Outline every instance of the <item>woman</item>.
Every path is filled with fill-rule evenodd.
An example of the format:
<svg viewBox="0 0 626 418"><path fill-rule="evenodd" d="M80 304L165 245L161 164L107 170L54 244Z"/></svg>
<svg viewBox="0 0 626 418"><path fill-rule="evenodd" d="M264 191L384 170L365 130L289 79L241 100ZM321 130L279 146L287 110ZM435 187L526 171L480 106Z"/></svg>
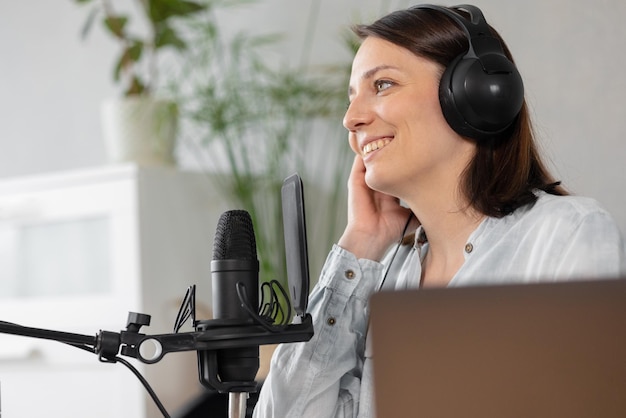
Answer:
<svg viewBox="0 0 626 418"><path fill-rule="evenodd" d="M367 345L367 300L379 288L400 289L412 287L451 286L616 277L626 273L626 249L613 219L591 199L569 196L547 171L536 149L520 77L500 36L484 22L480 10L471 6L458 10L428 6L419 6L387 15L371 25L356 26L355 32L363 41L353 61L349 90L350 103L344 119L351 147L356 154L349 179L349 214L346 229L327 259L319 281L310 297L310 310L315 322L315 335L310 342L278 347L254 414L259 417L373 417L370 349ZM459 82L453 68L471 79ZM470 86L469 92L449 91ZM392 245L402 237L407 245ZM468 42L474 31L480 38ZM407 229L416 232L406 238Z"/></svg>

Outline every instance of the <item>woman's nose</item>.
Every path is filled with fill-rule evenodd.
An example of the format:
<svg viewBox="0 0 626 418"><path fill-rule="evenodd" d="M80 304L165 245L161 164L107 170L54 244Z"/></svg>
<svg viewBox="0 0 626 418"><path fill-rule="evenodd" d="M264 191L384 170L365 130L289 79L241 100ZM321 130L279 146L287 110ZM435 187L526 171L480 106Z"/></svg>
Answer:
<svg viewBox="0 0 626 418"><path fill-rule="evenodd" d="M350 131L353 131L364 125L366 125L372 121L373 113L365 100L355 95L351 100L343 119L343 126Z"/></svg>

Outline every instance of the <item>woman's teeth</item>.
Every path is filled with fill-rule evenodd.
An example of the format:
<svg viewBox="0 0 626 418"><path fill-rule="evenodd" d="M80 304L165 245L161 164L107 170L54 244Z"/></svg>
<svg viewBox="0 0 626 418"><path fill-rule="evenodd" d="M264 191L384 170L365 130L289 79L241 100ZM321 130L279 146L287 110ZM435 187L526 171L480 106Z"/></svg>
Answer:
<svg viewBox="0 0 626 418"><path fill-rule="evenodd" d="M364 156L370 153L371 152L382 148L391 142L391 140L389 139L378 139L380 140L373 141L367 144L363 149L363 154Z"/></svg>

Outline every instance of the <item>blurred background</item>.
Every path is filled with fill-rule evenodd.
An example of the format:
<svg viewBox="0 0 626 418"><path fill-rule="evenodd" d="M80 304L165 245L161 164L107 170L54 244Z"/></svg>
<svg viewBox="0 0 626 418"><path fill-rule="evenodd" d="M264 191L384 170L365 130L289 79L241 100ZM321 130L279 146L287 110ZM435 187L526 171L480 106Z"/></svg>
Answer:
<svg viewBox="0 0 626 418"><path fill-rule="evenodd" d="M153 314L153 323L146 332L168 332L187 285L198 283L199 319L210 317L210 275L208 269L215 226L221 211L239 207L253 212L263 278L285 279L279 203L281 180L296 170L303 176L306 194L311 276L315 280L330 244L336 240L345 220L345 185L351 158L341 120L346 104L346 79L354 47L346 29L353 23L368 22L394 9L412 6L415 2L383 0L317 0L197 1L201 8L167 18L145 14L139 1L25 0L0 4L0 319L26 325L93 334L99 329L122 330L128 310ZM623 56L625 3L621 1L533 0L525 2L480 0L475 3L509 44L523 78L538 137L557 178L573 193L596 198L615 217L622 231L626 231L626 176L623 170L626 79L620 76L626 60ZM121 367L98 363L95 357L52 344L0 335L0 377L2 406L7 416L160 416L135 379ZM110 118L120 110L106 110L110 102L139 96L170 100L178 120L172 154L130 155L109 144ZM200 394L193 355L178 355L150 367L140 366L172 412L182 407ZM148 40L155 27L165 33L153 58L147 45L139 55L137 39ZM137 80L123 71L113 76L121 56L127 68L139 68ZM109 12L108 29L101 21ZM138 137L133 127L123 128ZM170 128L160 126L158 136Z"/></svg>
<svg viewBox="0 0 626 418"><path fill-rule="evenodd" d="M622 48L626 29L618 22L626 4L616 0L602 0L594 2L556 0L519 4L512 2L481 0L476 4L484 9L488 20L501 32L511 48L522 73L542 143L551 158L559 178L575 192L597 198L617 217L622 228L626 228L624 184L626 180L620 167L624 156L622 134L626 123L622 103L626 82L620 74L623 67ZM112 83L111 73L119 45L98 27L84 40L79 36L88 12L71 1L24 1L2 3L0 13L0 113L4 116L0 128L0 177L5 178L104 165L106 161L101 132L100 107L105 99L119 95L119 88ZM229 10L220 26L230 33L243 30L259 33L281 33L287 35L272 51L272 60L295 69L304 62L312 65L349 61L350 56L342 41L344 27L358 20L367 21L390 10L409 6L414 2L383 0L301 0L265 0ZM184 146L177 150L183 168L195 168L195 156ZM305 40L305 30L312 15L316 16L313 40Z"/></svg>

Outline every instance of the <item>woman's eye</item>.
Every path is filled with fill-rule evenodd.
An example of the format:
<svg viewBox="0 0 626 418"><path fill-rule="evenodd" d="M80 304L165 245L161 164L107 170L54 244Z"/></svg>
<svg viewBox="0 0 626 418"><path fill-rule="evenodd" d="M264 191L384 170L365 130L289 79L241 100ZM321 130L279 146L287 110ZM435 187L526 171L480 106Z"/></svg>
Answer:
<svg viewBox="0 0 626 418"><path fill-rule="evenodd" d="M373 84L375 84L375 88L377 92L381 92L387 89L393 85L393 82L392 82L388 80L378 80Z"/></svg>

